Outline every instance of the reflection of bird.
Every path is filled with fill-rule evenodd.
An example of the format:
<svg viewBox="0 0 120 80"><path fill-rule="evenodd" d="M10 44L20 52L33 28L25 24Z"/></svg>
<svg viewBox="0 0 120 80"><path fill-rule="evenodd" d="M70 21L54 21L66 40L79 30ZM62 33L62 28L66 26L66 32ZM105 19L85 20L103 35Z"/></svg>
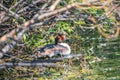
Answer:
<svg viewBox="0 0 120 80"><path fill-rule="evenodd" d="M55 40L55 44L49 44L41 48L37 51L37 56L39 57L43 57L47 56L50 57L58 55L58 54L63 56L68 55L69 55L71 51L70 47L67 43L63 43L63 42L66 38L65 39L65 34L61 33L60 33L56 36Z"/></svg>

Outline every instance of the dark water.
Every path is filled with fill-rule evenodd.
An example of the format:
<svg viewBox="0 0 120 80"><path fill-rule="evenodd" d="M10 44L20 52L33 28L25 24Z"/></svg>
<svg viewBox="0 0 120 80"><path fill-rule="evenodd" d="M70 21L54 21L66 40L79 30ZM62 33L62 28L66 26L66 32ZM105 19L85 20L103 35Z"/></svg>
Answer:
<svg viewBox="0 0 120 80"><path fill-rule="evenodd" d="M73 39L76 41L72 41L78 45L73 44L71 45L73 48L73 53L81 53L81 51L89 57L96 57L101 60L100 61L90 60L87 61L90 63L91 66L90 69L91 70L90 74L84 75L82 75L83 79L84 80L120 80L120 38L119 38L115 40L108 40L104 38L95 38L95 35L91 35L92 36L87 39L86 37L85 40L78 39L78 38L77 36L77 39ZM89 35L90 36L90 34L86 34L88 35L85 35L82 37ZM78 78L77 80L79 80ZM78 43L77 41L78 40Z"/></svg>
<svg viewBox="0 0 120 80"><path fill-rule="evenodd" d="M110 42L105 46L97 50L96 51L96 56L97 56L102 60L100 62L96 62L92 64L93 68L93 73L94 71L93 75L90 75L94 78L91 80L95 80L93 79L98 80L120 80L120 46L119 41L115 42Z"/></svg>

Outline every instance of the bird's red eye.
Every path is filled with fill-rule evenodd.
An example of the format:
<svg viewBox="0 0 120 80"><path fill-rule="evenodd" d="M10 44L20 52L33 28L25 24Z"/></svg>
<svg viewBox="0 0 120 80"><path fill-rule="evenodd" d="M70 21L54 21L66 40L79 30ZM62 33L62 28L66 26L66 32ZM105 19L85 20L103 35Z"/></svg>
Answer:
<svg viewBox="0 0 120 80"><path fill-rule="evenodd" d="M61 36L61 40L63 41L65 37L66 36Z"/></svg>

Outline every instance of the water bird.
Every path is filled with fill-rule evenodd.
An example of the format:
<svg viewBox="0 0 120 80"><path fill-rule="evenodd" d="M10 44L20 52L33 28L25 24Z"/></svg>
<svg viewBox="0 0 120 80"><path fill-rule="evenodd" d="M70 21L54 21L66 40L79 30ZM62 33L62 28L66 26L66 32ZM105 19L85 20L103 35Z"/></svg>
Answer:
<svg viewBox="0 0 120 80"><path fill-rule="evenodd" d="M66 43L63 41L67 40L66 35L65 33L58 33L56 37L55 38L55 43L53 44L48 44L39 49L38 49L37 53L37 57L47 57L45 56L51 57L59 55L62 56L66 56L70 55L71 51L71 50L70 46Z"/></svg>

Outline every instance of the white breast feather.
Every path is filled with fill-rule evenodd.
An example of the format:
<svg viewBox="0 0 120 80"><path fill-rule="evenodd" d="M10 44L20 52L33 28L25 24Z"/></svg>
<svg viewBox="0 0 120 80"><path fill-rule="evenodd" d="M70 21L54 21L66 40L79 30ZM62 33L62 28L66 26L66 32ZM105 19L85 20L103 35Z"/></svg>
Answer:
<svg viewBox="0 0 120 80"><path fill-rule="evenodd" d="M59 45L61 45L67 48L68 49L67 52L63 53L60 54L62 55L69 55L71 52L70 46L68 44L64 43L59 43Z"/></svg>

